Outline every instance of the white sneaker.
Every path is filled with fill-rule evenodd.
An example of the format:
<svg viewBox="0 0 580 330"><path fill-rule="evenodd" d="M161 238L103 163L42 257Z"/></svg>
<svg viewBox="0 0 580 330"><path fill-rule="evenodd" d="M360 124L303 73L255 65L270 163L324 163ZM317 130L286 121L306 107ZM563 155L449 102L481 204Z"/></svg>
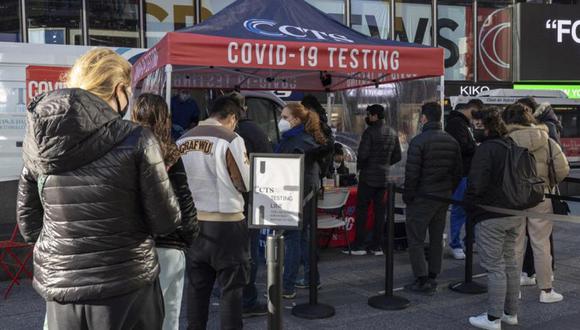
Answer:
<svg viewBox="0 0 580 330"><path fill-rule="evenodd" d="M469 320L470 324L477 328L489 330L501 330L501 319L498 319L494 321L489 321L487 313L484 313L478 316L472 317L469 318Z"/></svg>
<svg viewBox="0 0 580 330"><path fill-rule="evenodd" d="M509 325L516 326L514 325L518 325L518 319L517 315L511 316L513 315L508 315L504 313L501 319L501 321Z"/></svg>
<svg viewBox="0 0 580 330"><path fill-rule="evenodd" d="M564 297L553 289L549 292L547 292L542 290L540 296L540 302L543 303L554 303L562 301Z"/></svg>
<svg viewBox="0 0 580 330"><path fill-rule="evenodd" d="M459 260L464 260L465 258L465 254L463 250L464 249L458 248L454 249L452 249L452 254L454 259Z"/></svg>
<svg viewBox="0 0 580 330"><path fill-rule="evenodd" d="M536 284L536 279L535 275L534 275L530 277L524 272L522 272L520 278L520 285L523 286L535 286Z"/></svg>

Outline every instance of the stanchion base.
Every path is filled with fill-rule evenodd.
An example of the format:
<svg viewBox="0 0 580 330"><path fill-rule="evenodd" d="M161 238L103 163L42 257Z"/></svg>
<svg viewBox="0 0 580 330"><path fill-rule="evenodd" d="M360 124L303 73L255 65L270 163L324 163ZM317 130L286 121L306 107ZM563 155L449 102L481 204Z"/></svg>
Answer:
<svg viewBox="0 0 580 330"><path fill-rule="evenodd" d="M482 294L487 292L487 287L484 285L473 281L469 282L460 281L460 282L451 283L449 286L449 289L456 292L466 294Z"/></svg>
<svg viewBox="0 0 580 330"><path fill-rule="evenodd" d="M313 304L305 303L307 304L296 305L292 310L292 314L297 317L307 319L322 319L331 317L335 315L335 311L334 307L328 305L322 304L317 304L311 305Z"/></svg>
<svg viewBox="0 0 580 330"><path fill-rule="evenodd" d="M402 297L396 296L379 295L368 298L368 303L371 307L384 310L401 310L407 308L410 304L409 300Z"/></svg>

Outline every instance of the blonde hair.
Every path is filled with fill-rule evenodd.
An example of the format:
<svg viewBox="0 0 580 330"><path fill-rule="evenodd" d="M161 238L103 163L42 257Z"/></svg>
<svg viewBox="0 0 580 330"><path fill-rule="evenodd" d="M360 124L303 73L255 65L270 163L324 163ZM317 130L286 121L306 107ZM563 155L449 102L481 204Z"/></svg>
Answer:
<svg viewBox="0 0 580 330"><path fill-rule="evenodd" d="M122 57L110 49L104 48L97 48L91 50L79 58L75 63L66 77L67 85L70 88L81 88L94 94L106 101L110 100L115 94L115 89L120 83L130 89L131 77L131 64Z"/></svg>
<svg viewBox="0 0 580 330"><path fill-rule="evenodd" d="M299 118L305 127L305 131L313 137L318 144L325 145L327 141L327 139L321 129L320 124L320 120L319 116L316 112L306 109L302 104L298 103L290 103L286 105L293 117Z"/></svg>

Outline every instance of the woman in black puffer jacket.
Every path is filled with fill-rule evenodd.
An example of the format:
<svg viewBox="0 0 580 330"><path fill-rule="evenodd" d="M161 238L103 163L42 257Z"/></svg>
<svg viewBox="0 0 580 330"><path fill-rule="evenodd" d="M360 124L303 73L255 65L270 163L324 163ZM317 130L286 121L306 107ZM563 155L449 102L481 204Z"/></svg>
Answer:
<svg viewBox="0 0 580 330"><path fill-rule="evenodd" d="M184 283L186 260L185 253L199 232L194 202L188 185L186 173L181 155L171 137L171 130L172 124L166 101L161 96L153 94L142 94L137 98L135 106L132 110L131 115L132 120L152 130L160 143L164 162L168 170L168 175L180 205L182 220L182 225L173 233L155 238L156 248L160 265L160 274L159 278L164 300L165 317L162 330L177 330L179 326L179 321Z"/></svg>
<svg viewBox="0 0 580 330"><path fill-rule="evenodd" d="M68 77L68 86L73 88L43 94L32 101L28 108L27 119L27 133L23 146L25 166L19 183L17 213L21 233L28 242L36 242L34 250L34 288L47 302L47 322L50 329L88 328L93 329L160 329L163 321L163 301L158 281L159 268L153 236L172 233L180 223L179 205L170 183L157 140L149 129L122 119L128 107L131 65L111 50L101 48L92 50L77 60Z"/></svg>

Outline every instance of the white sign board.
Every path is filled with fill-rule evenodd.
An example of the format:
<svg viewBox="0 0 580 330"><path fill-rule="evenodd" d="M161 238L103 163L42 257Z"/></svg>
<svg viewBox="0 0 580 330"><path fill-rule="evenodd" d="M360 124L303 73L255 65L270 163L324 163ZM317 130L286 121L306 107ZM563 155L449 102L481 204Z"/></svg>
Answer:
<svg viewBox="0 0 580 330"><path fill-rule="evenodd" d="M251 154L251 187L249 224L251 228L294 229L300 229L302 221L302 211L304 163L303 155L293 154Z"/></svg>

